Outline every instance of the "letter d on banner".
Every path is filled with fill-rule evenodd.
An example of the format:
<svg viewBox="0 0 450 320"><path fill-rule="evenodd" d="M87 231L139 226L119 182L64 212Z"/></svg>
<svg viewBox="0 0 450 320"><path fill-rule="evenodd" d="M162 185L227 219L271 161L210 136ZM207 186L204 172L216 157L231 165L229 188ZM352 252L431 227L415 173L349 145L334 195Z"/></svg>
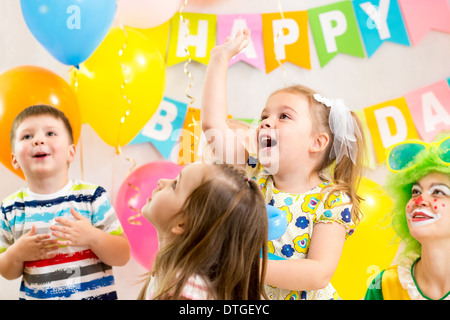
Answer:
<svg viewBox="0 0 450 320"><path fill-rule="evenodd" d="M374 147L377 160L378 163L382 163L385 159L385 149L394 144L409 139L419 139L410 113L408 107L404 98L403 97L369 107L364 109L364 111Z"/></svg>

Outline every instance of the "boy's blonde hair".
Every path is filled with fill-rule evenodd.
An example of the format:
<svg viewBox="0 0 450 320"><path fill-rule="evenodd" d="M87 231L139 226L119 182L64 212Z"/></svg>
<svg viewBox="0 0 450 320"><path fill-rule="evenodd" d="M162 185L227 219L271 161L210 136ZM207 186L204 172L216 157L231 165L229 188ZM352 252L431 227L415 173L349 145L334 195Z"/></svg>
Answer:
<svg viewBox="0 0 450 320"><path fill-rule="evenodd" d="M364 154L364 137L361 129L362 127L360 121L352 111L351 114L360 129L361 134L361 138L355 135L357 140L357 154L355 164L349 157L345 156L335 165L336 156L330 158L330 153L333 147L334 135L331 131L329 122L330 108L319 102L314 97L315 91L303 85L292 85L275 91L272 95L281 92L285 92L299 95L306 98L309 104L311 119L313 123L314 133L324 132L328 134L330 139L321 159L313 173L318 173L321 178L325 180L331 179L333 183L324 190L331 190L328 196L334 193L342 193L346 194L350 197L352 204L352 208L351 213L353 222L357 223L362 219L362 214L359 206L362 198L358 196L356 191L359 185L362 173Z"/></svg>
<svg viewBox="0 0 450 320"><path fill-rule="evenodd" d="M63 112L56 108L48 105L34 105L29 107L28 107L18 114L14 120L11 129L10 134L10 138L11 148L14 152L14 142L17 129L22 122L27 118L35 116L48 115L60 120L63 122L69 136L69 143L72 144L74 140L73 135L73 131L70 122Z"/></svg>

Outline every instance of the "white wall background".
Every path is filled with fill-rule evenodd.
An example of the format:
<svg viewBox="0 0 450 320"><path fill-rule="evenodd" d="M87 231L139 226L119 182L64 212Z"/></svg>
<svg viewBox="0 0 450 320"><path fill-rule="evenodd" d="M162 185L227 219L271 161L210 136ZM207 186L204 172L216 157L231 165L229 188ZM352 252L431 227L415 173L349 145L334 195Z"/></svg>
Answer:
<svg viewBox="0 0 450 320"><path fill-rule="evenodd" d="M431 32L414 48L386 42L371 58L359 58L340 54L321 70L311 35L309 34L312 70L306 70L288 63L284 65L286 72L286 80L280 67L269 74L241 62L230 68L228 82L229 113L236 117L251 118L258 116L269 94L276 89L287 83L298 82L313 88L330 97L342 97L350 108L356 110L402 96L406 93L446 78L450 76L450 34ZM139 166L149 162L163 160L162 156L149 144L145 144L123 147L123 155L117 155L114 148L104 143L88 124L83 124L81 137L83 152L84 180L101 185L107 190L113 199L130 168L130 162L125 160L125 156L133 158ZM67 80L69 68L56 60L36 41L29 31L22 17L19 0L0 0L0 74L12 68L23 65L35 65L51 70ZM198 0L187 6L186 11L217 14L278 12L278 0ZM135 299L142 285L136 283L146 270L132 259L126 266L114 268L120 299ZM165 96L188 103L189 99L185 95L185 90L190 82L183 70L183 63L167 68ZM25 185L23 181L0 164L0 200ZM199 108L204 75L206 66L193 62L188 67L194 78L194 85L188 93L197 99L193 106ZM295 11L304 10L335 2L337 0L280 0L283 11ZM0 276L0 299L17 299L20 280L8 281ZM386 169L382 166L374 170L367 170L365 176L381 184L384 183ZM76 160L71 166L70 174L72 178L81 178L80 158L79 153Z"/></svg>

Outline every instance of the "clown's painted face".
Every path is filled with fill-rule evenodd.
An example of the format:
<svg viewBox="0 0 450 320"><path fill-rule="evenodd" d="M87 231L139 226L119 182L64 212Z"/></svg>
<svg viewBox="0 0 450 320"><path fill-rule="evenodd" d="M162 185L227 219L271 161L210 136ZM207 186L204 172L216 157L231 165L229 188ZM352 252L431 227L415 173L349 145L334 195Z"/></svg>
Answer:
<svg viewBox="0 0 450 320"><path fill-rule="evenodd" d="M445 238L450 239L450 176L440 173L431 173L421 179L414 184L411 191L412 195L406 207L406 215L409 228L412 236L421 242L421 239L430 238Z"/></svg>

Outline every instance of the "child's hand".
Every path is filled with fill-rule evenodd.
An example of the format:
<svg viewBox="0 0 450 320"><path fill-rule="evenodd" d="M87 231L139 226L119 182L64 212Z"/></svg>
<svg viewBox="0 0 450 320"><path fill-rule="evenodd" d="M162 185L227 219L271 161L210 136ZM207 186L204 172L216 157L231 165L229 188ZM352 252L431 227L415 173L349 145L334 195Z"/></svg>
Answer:
<svg viewBox="0 0 450 320"><path fill-rule="evenodd" d="M36 235L36 227L37 226L33 225L31 230L18 239L19 240L15 243L15 247L14 249L16 260L21 262L30 261L49 259L53 258L57 253L53 252L59 248L56 244L57 243L56 239L48 239L51 237L50 234L40 234Z"/></svg>
<svg viewBox="0 0 450 320"><path fill-rule="evenodd" d="M57 240L58 245L67 246L90 246L94 240L97 228L93 227L88 219L84 217L73 208L71 208L71 212L72 216L77 220L75 221L70 219L59 217L55 218L55 221L63 225L54 225L49 228L54 231L51 233L56 237L64 240Z"/></svg>
<svg viewBox="0 0 450 320"><path fill-rule="evenodd" d="M250 30L246 28L245 29L239 30L236 35L234 39L227 37L226 41L224 44L214 47L211 51L211 55L222 54L229 60L234 56L240 52L249 44L250 40Z"/></svg>

